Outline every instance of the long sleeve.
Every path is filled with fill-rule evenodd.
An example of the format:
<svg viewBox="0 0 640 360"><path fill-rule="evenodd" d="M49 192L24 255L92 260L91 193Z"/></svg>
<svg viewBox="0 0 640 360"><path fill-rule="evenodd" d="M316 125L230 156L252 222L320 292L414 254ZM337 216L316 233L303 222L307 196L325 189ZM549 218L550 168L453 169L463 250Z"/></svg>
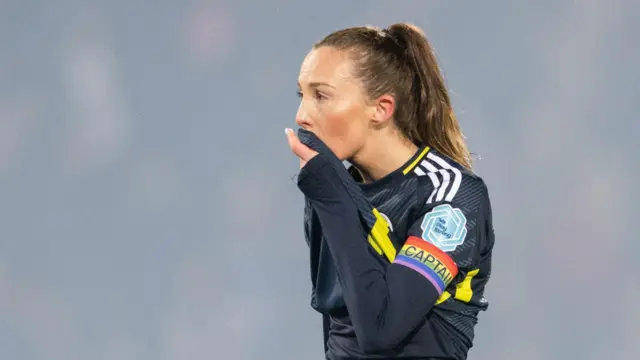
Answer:
<svg viewBox="0 0 640 360"><path fill-rule="evenodd" d="M310 271L312 286L311 300L310 304L312 308L321 313L327 315L333 311L344 307L345 305L335 266L323 234L319 220L308 199L305 199L306 204L305 209L305 236L310 252Z"/></svg>
<svg viewBox="0 0 640 360"><path fill-rule="evenodd" d="M433 279L424 276L425 271L416 271L416 266L412 267L401 264L387 264L373 252L367 240L368 233L366 222L344 183L344 177L332 163L333 159L324 153L315 157L302 169L299 177L298 186L309 200L318 217L342 286L344 299L361 348L366 353L377 353L392 349L407 337L422 321L435 303L445 285L441 278L440 286L435 286ZM450 263L448 267L443 263L443 268L449 278L444 279L450 281L457 270Z"/></svg>

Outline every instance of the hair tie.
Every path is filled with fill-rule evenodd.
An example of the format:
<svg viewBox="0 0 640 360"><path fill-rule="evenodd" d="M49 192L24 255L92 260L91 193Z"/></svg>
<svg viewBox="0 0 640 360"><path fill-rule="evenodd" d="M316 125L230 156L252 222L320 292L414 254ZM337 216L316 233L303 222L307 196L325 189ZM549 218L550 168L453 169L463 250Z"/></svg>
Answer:
<svg viewBox="0 0 640 360"><path fill-rule="evenodd" d="M384 29L382 29L381 32L385 38L387 38L391 40L395 46L400 48L404 48L399 38L388 29L386 28Z"/></svg>

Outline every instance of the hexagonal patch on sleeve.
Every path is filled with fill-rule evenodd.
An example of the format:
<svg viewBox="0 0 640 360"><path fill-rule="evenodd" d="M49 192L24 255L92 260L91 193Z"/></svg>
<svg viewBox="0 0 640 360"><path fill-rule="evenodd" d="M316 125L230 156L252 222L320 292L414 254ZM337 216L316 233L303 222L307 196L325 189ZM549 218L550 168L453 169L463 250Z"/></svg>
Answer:
<svg viewBox="0 0 640 360"><path fill-rule="evenodd" d="M424 216L421 226L423 239L436 246L443 251L450 252L463 243L467 233L466 225L467 219L459 208L453 208L448 204L444 204L436 207Z"/></svg>

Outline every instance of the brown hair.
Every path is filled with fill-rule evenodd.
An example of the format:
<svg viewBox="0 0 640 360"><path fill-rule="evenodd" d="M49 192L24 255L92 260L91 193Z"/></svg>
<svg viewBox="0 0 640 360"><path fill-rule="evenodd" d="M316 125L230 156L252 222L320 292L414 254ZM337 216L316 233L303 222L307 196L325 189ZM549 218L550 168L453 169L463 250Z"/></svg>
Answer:
<svg viewBox="0 0 640 360"><path fill-rule="evenodd" d="M355 76L362 81L369 97L373 99L387 93L392 94L397 102L394 117L395 124L406 137L417 145L427 145L449 157L468 169L472 166L471 156L467 148L458 122L453 112L449 95L433 49L423 32L416 26L405 23L397 23L385 29L367 26L346 28L330 34L315 44L314 48L326 46L351 52L351 57L355 64Z"/></svg>

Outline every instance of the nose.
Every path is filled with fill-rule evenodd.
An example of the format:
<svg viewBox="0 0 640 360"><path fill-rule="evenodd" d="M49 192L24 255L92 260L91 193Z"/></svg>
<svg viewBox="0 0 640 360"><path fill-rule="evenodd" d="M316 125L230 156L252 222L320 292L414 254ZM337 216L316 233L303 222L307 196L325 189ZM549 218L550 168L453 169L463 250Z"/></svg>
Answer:
<svg viewBox="0 0 640 360"><path fill-rule="evenodd" d="M308 129L310 127L310 123L307 121L303 119L305 118L300 117L296 117L296 124L300 127L304 129Z"/></svg>
<svg viewBox="0 0 640 360"><path fill-rule="evenodd" d="M302 101L297 112L296 117L296 124L300 127L306 130L307 130L311 127L311 123L308 115L304 108Z"/></svg>

